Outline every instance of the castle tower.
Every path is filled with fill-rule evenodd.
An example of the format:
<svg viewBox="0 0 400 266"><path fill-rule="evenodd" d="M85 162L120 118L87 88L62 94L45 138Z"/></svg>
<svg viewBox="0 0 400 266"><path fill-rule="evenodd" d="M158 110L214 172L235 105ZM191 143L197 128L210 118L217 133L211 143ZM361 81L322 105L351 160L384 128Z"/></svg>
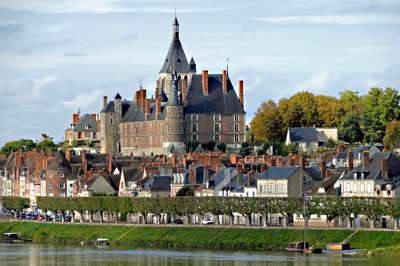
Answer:
<svg viewBox="0 0 400 266"><path fill-rule="evenodd" d="M196 67L192 58L190 66L188 62L183 48L179 36L179 24L176 15L173 22L173 36L172 41L162 67L159 73L159 77L157 81L158 86L161 90L161 94L165 93L169 99L172 81L171 77L174 71L176 71L178 83L177 88L178 96L181 90L181 85L180 80L186 80L187 85L190 79L192 74L196 72Z"/></svg>
<svg viewBox="0 0 400 266"><path fill-rule="evenodd" d="M166 138L163 147L167 153L182 153L185 151L184 136L183 110L183 107L179 97L178 96L178 81L176 71L171 76L171 89L166 108L165 126L164 130Z"/></svg>

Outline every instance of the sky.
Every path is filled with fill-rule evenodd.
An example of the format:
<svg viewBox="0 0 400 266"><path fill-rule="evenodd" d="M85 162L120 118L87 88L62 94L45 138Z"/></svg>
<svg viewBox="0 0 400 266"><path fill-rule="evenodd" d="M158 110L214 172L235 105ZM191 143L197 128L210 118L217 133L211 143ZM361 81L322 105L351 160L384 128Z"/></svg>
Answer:
<svg viewBox="0 0 400 266"><path fill-rule="evenodd" d="M187 57L194 57L198 71L206 69L211 73L222 73L229 57L229 76L236 89L238 80L244 79L245 107L249 122L262 102L270 99L277 100L305 90L318 94L336 96L345 89L353 89L364 95L373 86L400 88L400 1L370 1L354 0L334 1L306 0L258 1L158 0L136 1L78 0L0 0L0 146L8 141L23 138L40 139L40 134L45 132L58 141L63 141L65 130L71 122L73 112L80 110L81 114L100 112L102 105L102 96L114 97L118 91L124 99L132 99L140 83L153 94L158 73L164 60L172 38L172 25L175 6L180 26L180 38Z"/></svg>

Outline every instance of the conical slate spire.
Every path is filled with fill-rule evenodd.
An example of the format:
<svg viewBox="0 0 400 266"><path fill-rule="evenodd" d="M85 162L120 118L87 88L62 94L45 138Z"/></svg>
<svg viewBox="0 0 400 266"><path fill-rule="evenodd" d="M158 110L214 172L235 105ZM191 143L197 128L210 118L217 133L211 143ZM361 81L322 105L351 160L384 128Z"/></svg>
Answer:
<svg viewBox="0 0 400 266"><path fill-rule="evenodd" d="M180 104L178 98L177 92L178 88L178 83L177 74L175 70L172 75L171 86L171 88L169 98L167 104L169 106L179 106Z"/></svg>

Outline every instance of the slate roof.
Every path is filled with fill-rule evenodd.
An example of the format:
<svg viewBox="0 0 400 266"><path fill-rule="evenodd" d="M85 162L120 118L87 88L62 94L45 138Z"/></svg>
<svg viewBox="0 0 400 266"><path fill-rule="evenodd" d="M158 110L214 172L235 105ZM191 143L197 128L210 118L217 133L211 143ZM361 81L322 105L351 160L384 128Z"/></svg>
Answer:
<svg viewBox="0 0 400 266"><path fill-rule="evenodd" d="M125 182L133 182L138 180L142 178L143 173L140 168L140 167L131 166L129 167L124 167L123 166L122 171L124 174Z"/></svg>
<svg viewBox="0 0 400 266"><path fill-rule="evenodd" d="M145 114L142 109L142 108L138 107L134 104L132 104L129 108L125 114L122 119L122 122L145 121ZM148 118L148 120L156 120L156 106L154 102L150 104L150 114ZM166 111L165 105L168 103L164 102L160 104L161 106L161 113L158 117L158 121L159 120L165 119Z"/></svg>
<svg viewBox="0 0 400 266"><path fill-rule="evenodd" d="M174 36L173 38L163 65L159 73L172 73L173 70L177 71L177 73L189 73L190 69L189 70L189 65L185 54L181 43L178 36ZM177 19L175 16L174 24L178 25Z"/></svg>
<svg viewBox="0 0 400 266"><path fill-rule="evenodd" d="M203 166L196 166L196 184L203 184L205 180L204 179L204 171L205 167ZM185 172L185 184L190 184L189 176L189 172L187 169ZM215 173L215 171L209 168L207 168L208 174L208 179L212 179L211 178Z"/></svg>
<svg viewBox="0 0 400 266"><path fill-rule="evenodd" d="M232 84L229 77L227 83L227 93L225 94L223 93L222 84L222 74L209 74L208 81L209 95L207 96L203 95L202 80L202 74L196 74L192 76L191 81L189 85L187 99L187 104L183 110L187 113L213 113L222 114L245 113L241 104L236 94Z"/></svg>
<svg viewBox="0 0 400 266"><path fill-rule="evenodd" d="M153 176L145 185L145 189L154 192L169 192L170 190L170 185L172 182L173 178L170 176Z"/></svg>
<svg viewBox="0 0 400 266"><path fill-rule="evenodd" d="M305 167L304 170L313 180L314 181L318 181L322 180L321 173L321 171L319 167Z"/></svg>
<svg viewBox="0 0 400 266"><path fill-rule="evenodd" d="M114 112L114 101L109 101L106 106L100 111L104 113L109 113ZM127 100L123 100L122 103L122 116L124 116L126 112L132 104L132 101Z"/></svg>
<svg viewBox="0 0 400 266"><path fill-rule="evenodd" d="M98 131L97 125L97 121L89 114L86 114L81 117L80 117L78 122L73 130L76 132L94 132Z"/></svg>
<svg viewBox="0 0 400 266"><path fill-rule="evenodd" d="M69 173L71 172L71 167L69 163L65 158L63 154L60 151L56 152L56 153L54 158L49 160L48 168L46 169L56 171L61 171Z"/></svg>
<svg viewBox="0 0 400 266"><path fill-rule="evenodd" d="M365 146L361 145L357 147L351 149L353 153L353 158L354 160L358 159L362 159L363 155L363 152L366 148L369 152L369 155L370 157L376 153L381 151L380 150L378 147L374 146ZM338 160L347 160L348 155L348 151L344 151L337 154L334 158Z"/></svg>
<svg viewBox="0 0 400 266"><path fill-rule="evenodd" d="M379 152L369 157L369 161L365 168L364 167L363 163L360 164L346 175L344 175L342 179L354 179L354 173L364 173L364 179L375 180L384 180L384 178L381 174L382 158L387 158L388 162L388 180L392 179L395 177L400 175L400 158L396 157L393 153L389 152Z"/></svg>
<svg viewBox="0 0 400 266"><path fill-rule="evenodd" d="M326 142L327 138L322 132L318 132L316 128L310 127L299 128L293 127L288 128L290 139L293 142L300 142L298 141L307 142Z"/></svg>
<svg viewBox="0 0 400 266"><path fill-rule="evenodd" d="M272 167L270 168L269 168L265 171L263 173L255 174L255 178L258 179L286 179L293 175L298 169L298 167Z"/></svg>

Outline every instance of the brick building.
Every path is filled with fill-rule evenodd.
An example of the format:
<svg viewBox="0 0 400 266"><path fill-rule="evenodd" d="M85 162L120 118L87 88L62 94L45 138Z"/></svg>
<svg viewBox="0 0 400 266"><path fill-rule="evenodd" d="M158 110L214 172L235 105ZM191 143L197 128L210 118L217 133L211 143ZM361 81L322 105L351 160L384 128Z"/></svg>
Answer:
<svg viewBox="0 0 400 266"><path fill-rule="evenodd" d="M182 153L186 150L184 145L191 141L202 143L213 141L227 144L227 148L238 148L245 140L246 123L245 118L243 88L243 81L239 81L239 98L237 95L227 71L223 70L221 74L209 74L206 69L197 75L196 65L192 57L189 64L179 38L179 26L176 16L173 25L173 38L167 56L159 73L154 97L148 98L146 89L142 88L136 91L133 101L123 100L118 93L113 100L108 102L105 95L103 108L100 114L100 141L101 145L100 152L127 155Z"/></svg>

